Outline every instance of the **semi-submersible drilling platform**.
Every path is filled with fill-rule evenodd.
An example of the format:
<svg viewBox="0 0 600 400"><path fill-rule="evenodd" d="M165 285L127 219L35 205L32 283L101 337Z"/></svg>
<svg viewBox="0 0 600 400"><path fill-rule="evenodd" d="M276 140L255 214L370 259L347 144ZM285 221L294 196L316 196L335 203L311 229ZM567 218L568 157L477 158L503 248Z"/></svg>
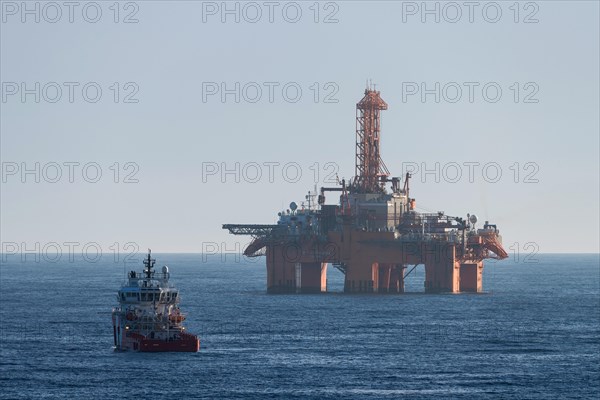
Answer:
<svg viewBox="0 0 600 400"><path fill-rule="evenodd" d="M487 258L503 259L508 256L503 247L497 227L486 221L482 229L475 229L476 216L467 214L466 218L447 216L444 212L430 213L417 212L415 199L409 195L409 173L405 175L402 187L400 178L391 176L380 156L380 112L389 108L380 96L380 92L367 88L363 97L356 107L356 142L355 177L348 183L343 180L333 187L322 187L316 203L312 199L317 196L308 192L308 207L299 209L295 203L290 203L290 209L280 213L277 225L251 225L227 224L222 226L235 235L251 235L253 239L243 252L248 257L266 256L267 276L267 289L269 293L311 293L327 291L327 265L331 264L345 274L344 291L352 293L404 293L404 280L417 265L425 264L425 293L452 292L482 292L483 260ZM325 204L326 192L340 192L339 204Z"/></svg>

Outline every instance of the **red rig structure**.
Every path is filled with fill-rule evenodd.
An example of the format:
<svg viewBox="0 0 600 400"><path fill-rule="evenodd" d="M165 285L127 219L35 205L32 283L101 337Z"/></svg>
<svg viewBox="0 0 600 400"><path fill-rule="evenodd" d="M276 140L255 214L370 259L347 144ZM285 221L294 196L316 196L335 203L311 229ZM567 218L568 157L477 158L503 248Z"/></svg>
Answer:
<svg viewBox="0 0 600 400"><path fill-rule="evenodd" d="M336 187L322 187L315 205L314 194L306 196L308 207L299 209L293 201L289 210L279 213L278 223L274 225L252 225L226 224L222 227L235 235L250 235L254 238L243 253L248 257L266 256L267 274L267 289L269 293L314 293L327 291L327 267L330 263L345 274L344 291L350 293L404 293L404 280L418 265L425 264L425 293L453 292L482 292L483 260L487 258L503 259L508 256L502 245L501 237L496 226L485 222L482 229L476 229L477 217L468 213L466 219L448 216L443 213L420 213L415 210L416 200L409 197L409 173L404 178L403 187L399 177L391 177L380 155L380 112L389 108L378 91L367 88L362 99L357 104L356 127L355 177L348 183L343 180ZM325 205L326 192L341 192L339 204Z"/></svg>

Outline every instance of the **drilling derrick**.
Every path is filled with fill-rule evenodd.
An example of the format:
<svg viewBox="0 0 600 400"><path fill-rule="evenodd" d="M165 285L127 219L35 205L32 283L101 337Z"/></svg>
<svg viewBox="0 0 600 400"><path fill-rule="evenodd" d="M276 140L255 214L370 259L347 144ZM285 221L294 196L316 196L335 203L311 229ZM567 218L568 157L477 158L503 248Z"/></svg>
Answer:
<svg viewBox="0 0 600 400"><path fill-rule="evenodd" d="M382 179L389 177L389 172L382 160L380 154L380 110L387 110L388 106L380 96L380 92L367 88L363 98L356 104L356 148L355 171L355 179L353 183L353 191L357 193L374 193L382 191Z"/></svg>
<svg viewBox="0 0 600 400"><path fill-rule="evenodd" d="M403 187L399 177L391 177L380 155L381 122L380 111L388 109L379 92L367 87L363 98L356 104L356 135L355 176L348 186L343 179L338 186L321 188L316 206L313 200L317 193L307 195L308 207L291 202L289 209L278 212L278 223L271 225L250 225L228 224L222 226L235 235L251 235L253 239L243 252L248 257L266 256L267 292L272 293L311 293L327 291L327 268L330 263L345 274L344 291L350 293L404 293L404 279L419 265L423 265L425 270L424 288L426 293L453 292L482 292L483 260L489 258L503 259L507 258L497 226L486 221L482 229L476 229L477 216L467 214L466 219L448 216L444 212L424 213L416 211L416 200L409 197L409 174L405 175ZM339 203L325 204L326 192L340 192ZM389 192L385 187L387 183L392 183Z"/></svg>

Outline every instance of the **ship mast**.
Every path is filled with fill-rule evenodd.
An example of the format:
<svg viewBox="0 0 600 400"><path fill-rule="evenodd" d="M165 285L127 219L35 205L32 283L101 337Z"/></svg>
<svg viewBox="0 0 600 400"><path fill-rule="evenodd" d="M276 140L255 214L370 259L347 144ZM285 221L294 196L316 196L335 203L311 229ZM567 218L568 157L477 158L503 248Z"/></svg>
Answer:
<svg viewBox="0 0 600 400"><path fill-rule="evenodd" d="M143 260L145 267L144 273L145 273L147 279L151 279L153 272L152 270L156 260L151 258L151 249L148 249L148 254L147 259Z"/></svg>

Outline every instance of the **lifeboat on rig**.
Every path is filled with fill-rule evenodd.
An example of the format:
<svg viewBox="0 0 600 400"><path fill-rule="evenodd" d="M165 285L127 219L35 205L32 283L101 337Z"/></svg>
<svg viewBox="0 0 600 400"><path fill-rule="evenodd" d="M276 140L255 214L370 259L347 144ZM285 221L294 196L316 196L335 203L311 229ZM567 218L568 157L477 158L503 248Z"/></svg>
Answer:
<svg viewBox="0 0 600 400"><path fill-rule="evenodd" d="M180 297L179 292L169 281L169 267L163 266L161 275L155 276L153 269L155 262L149 249L148 257L143 261L145 266L144 271L140 273L133 271L129 272L127 283L119 290L118 295L119 306L114 308L112 314L114 343L116 350L124 351L157 352L197 352L201 346L198 336L186 332L182 323L186 318L179 308Z"/></svg>

